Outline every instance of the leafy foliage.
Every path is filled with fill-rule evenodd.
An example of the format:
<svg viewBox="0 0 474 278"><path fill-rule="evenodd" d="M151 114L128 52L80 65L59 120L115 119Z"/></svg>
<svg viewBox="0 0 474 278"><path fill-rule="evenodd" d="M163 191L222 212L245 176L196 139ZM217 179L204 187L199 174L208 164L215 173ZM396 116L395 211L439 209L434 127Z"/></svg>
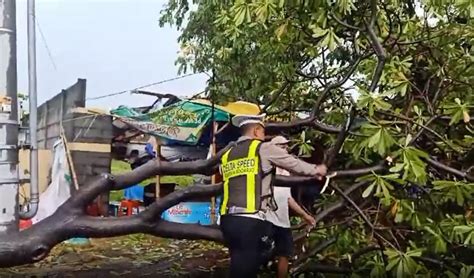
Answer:
<svg viewBox="0 0 474 278"><path fill-rule="evenodd" d="M366 183L362 190L353 193L351 197L360 207L370 224L358 215L355 219L351 208L324 220L324 224L339 227L350 218L351 234L340 234L347 239L329 248L334 256L320 255L320 259L338 265L350 261L355 275L378 277L389 275L398 277L435 276L442 272L447 277L472 275L473 269L467 264L469 257L474 257L473 208L473 127L472 122L474 95L474 3L463 0L390 0L382 1L342 0L338 1L270 0L170 0L162 12L160 23L176 26L180 32L181 53L177 61L181 71L209 72L208 92L218 92L212 95L218 103L243 99L260 104L266 112L279 120L293 120L314 115L316 120L335 127L343 125L352 106L357 107L357 116L337 160L336 169L362 167L386 161L390 164L384 172L375 172L358 180ZM312 151L310 143L317 139L328 150L335 141L335 135L313 130L309 127L301 134L292 134L301 156ZM352 263L349 258L355 249L375 245L382 245L384 252L368 252ZM324 208L338 199L333 196L326 196L318 206ZM355 178L337 181L341 189L354 184ZM331 236L335 230L324 229L323 239ZM457 253L460 247L470 251L462 256ZM280 130L289 133L293 130Z"/></svg>

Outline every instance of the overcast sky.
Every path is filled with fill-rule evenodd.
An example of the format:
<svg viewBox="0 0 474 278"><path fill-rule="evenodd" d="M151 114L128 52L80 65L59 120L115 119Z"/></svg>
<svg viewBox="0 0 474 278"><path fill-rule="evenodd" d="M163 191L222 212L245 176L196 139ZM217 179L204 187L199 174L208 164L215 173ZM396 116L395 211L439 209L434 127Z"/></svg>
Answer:
<svg viewBox="0 0 474 278"><path fill-rule="evenodd" d="M43 39L37 25L37 50L38 98L40 104L51 98L63 89L75 83L78 78L87 78L87 97L93 97L130 89L177 76L177 67L174 63L179 49L177 39L179 33L173 28L160 28L158 24L159 14L166 0L36 0L36 12L37 20L45 38ZM22 93L27 93L27 63L26 0L17 0L18 89ZM148 88L153 91L173 93L177 95L190 95L202 91L205 86L206 76L202 74ZM143 96L131 95L127 93L115 97L89 101L87 105L93 107L113 108L119 105L139 106L149 104L155 98ZM50 50L51 58L47 51L46 43Z"/></svg>

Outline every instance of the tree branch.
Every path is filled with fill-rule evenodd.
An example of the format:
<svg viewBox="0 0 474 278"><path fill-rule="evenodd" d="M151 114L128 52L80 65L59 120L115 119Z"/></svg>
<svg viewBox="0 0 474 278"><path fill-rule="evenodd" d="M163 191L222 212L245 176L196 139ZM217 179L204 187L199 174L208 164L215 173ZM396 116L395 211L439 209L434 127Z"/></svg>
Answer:
<svg viewBox="0 0 474 278"><path fill-rule="evenodd" d="M168 222L161 219L161 213L168 208L190 198L208 196L219 194L222 189L221 183L216 185L194 186L170 194L154 203L146 210L137 215L117 218L96 218L84 215L84 207L76 206L90 197L91 190L86 190L82 187L52 215L24 231L13 234L0 236L0 267L5 267L35 262L45 258L51 249L60 242L73 237L106 237L137 233L147 233L152 235L173 238L202 239L222 242L222 236L218 228L193 224L184 224ZM110 179L100 178L86 188L94 186L104 189L104 183L110 183Z"/></svg>
<svg viewBox="0 0 474 278"><path fill-rule="evenodd" d="M283 85L278 91L274 93L270 101L263 107L262 111L265 113L267 113L269 107L271 107L278 99L281 95L282 94L288 90L291 90L294 84L287 81L285 81Z"/></svg>
<svg viewBox="0 0 474 278"><path fill-rule="evenodd" d="M377 111L377 113L398 118L404 120L420 127L424 129L434 135L438 138L453 150L456 152L459 152L455 147L442 136L434 130L425 125L418 123L412 119L407 117L403 115L393 113L389 113L382 111Z"/></svg>
<svg viewBox="0 0 474 278"><path fill-rule="evenodd" d="M376 68L373 75L371 83L369 87L369 92L374 92L377 87L381 77L385 63L386 58L386 54L384 49L382 45L379 41L375 33L374 28L375 23L377 16L377 0L371 0L371 9L372 13L370 23L366 24L366 28L368 35L369 40L376 55L378 60Z"/></svg>
<svg viewBox="0 0 474 278"><path fill-rule="evenodd" d="M321 264L313 262L309 262L305 267L301 269L298 273L326 273L343 274L347 274L352 273L352 270L348 268L344 267L337 267L339 266Z"/></svg>
<svg viewBox="0 0 474 278"><path fill-rule="evenodd" d="M327 86L319 96L314 105L309 117L305 119L298 119L293 121L287 122L271 122L266 124L266 131L270 134L277 133L281 133L282 130L286 130L294 128L311 127L315 129L323 132L336 134L340 132L342 128L326 125L316 120L320 110L321 105L327 97L331 90L341 86L346 83L355 71L362 60L370 56L366 55L364 56L359 56L352 65L351 65L342 79L332 83Z"/></svg>
<svg viewBox="0 0 474 278"><path fill-rule="evenodd" d="M339 18L333 13L330 13L330 17L331 17L339 24L349 29L351 29L357 31L362 31L363 29L359 27L349 24L345 22Z"/></svg>
<svg viewBox="0 0 474 278"><path fill-rule="evenodd" d="M431 166L435 168L457 176L457 177L465 179L470 182L474 182L474 176L471 176L468 172L464 172L454 168L448 166L436 160L432 157L429 157L425 159L427 163Z"/></svg>
<svg viewBox="0 0 474 278"><path fill-rule="evenodd" d="M354 264L359 258L368 253L375 251L379 251L382 249L378 246L367 246L355 252L351 257L351 263Z"/></svg>
<svg viewBox="0 0 474 278"><path fill-rule="evenodd" d="M329 176L333 173L337 174L331 179L336 179L349 178L353 179L357 177L363 176L369 174L373 172L378 172L382 171L386 169L385 163L381 163L376 165L363 168L350 169L346 170L337 170L328 174ZM283 176L277 175L275 181L275 186L280 187L306 186L313 186L317 182L322 182L313 177L293 176Z"/></svg>
<svg viewBox="0 0 474 278"><path fill-rule="evenodd" d="M416 142L417 139L423 134L426 129L422 128L421 128L409 143L410 145ZM428 127L432 122L439 118L439 115L436 115L429 119L425 125L426 126Z"/></svg>
<svg viewBox="0 0 474 278"><path fill-rule="evenodd" d="M304 266L303 262L304 262L318 253L327 248L333 244L337 241L337 237L333 237L329 239L324 241L319 244L309 252L305 254L296 260L295 262L296 268L295 266L292 270L291 268L291 273L298 273Z"/></svg>
<svg viewBox="0 0 474 278"><path fill-rule="evenodd" d="M316 223L317 222L319 222L338 210L344 208L345 201L346 200L342 199L337 202L333 204L326 208L315 216ZM363 181L365 182L360 182L353 185L347 188L344 192L344 194L349 195L361 187L367 184L367 182Z"/></svg>
<svg viewBox="0 0 474 278"><path fill-rule="evenodd" d="M329 185L347 202L353 206L353 207L359 214L369 227L373 230L377 229L376 228L365 214L353 200L343 191L336 185L334 184Z"/></svg>
<svg viewBox="0 0 474 278"><path fill-rule="evenodd" d="M323 91L316 101L312 111L311 114L310 118L311 118L315 119L316 117L319 113L321 104L322 104L327 97L331 90L332 90L341 86L346 83L355 71L362 60L368 57L368 55L367 55L363 57L360 57L362 56L357 57L353 64L351 65L342 79L335 82L329 84Z"/></svg>
<svg viewBox="0 0 474 278"><path fill-rule="evenodd" d="M213 175L217 170L217 166L221 157L229 148L233 146L231 142L227 147L222 150L215 156L206 160L200 160L188 162L181 162L177 163L162 161L155 159L125 174L114 176L106 174L100 176L92 182L81 187L80 194L76 194L72 196L71 209L74 207L83 207L90 202L102 192L113 190L121 190L138 183L152 176L161 175L181 175L196 174Z"/></svg>
<svg viewBox="0 0 474 278"><path fill-rule="evenodd" d="M331 149L328 151L327 155L324 160L324 163L328 168L331 167L337 156L345 140L347 134L353 121L355 114L356 110L355 107L352 107L348 116L347 117L346 122L346 126L340 129L342 130L338 133L338 134L335 142Z"/></svg>
<svg viewBox="0 0 474 278"><path fill-rule="evenodd" d="M272 122L266 123L265 129L267 133L272 134L277 134L282 132L282 130L286 130L299 128L306 127L311 127L322 132L336 134L342 129L334 126L327 125L318 121L311 117L304 119L299 119L287 122Z"/></svg>

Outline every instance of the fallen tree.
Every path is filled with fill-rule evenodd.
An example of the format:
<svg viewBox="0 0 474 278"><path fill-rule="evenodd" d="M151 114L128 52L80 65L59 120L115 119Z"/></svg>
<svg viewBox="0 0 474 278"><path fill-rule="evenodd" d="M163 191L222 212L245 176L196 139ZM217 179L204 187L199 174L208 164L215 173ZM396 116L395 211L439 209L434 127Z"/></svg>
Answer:
<svg viewBox="0 0 474 278"><path fill-rule="evenodd" d="M244 100L261 104L266 112L274 118L267 126L268 134L283 134L292 137L300 154L308 154L315 139L327 149L325 160L337 174L330 180L330 186L315 205L318 228L308 236L312 247L300 261L296 271L326 271L336 273L354 272L363 276L407 276L443 274L453 278L468 273L473 254L474 236L473 216L474 176L473 130L472 121L474 70L472 59L472 19L469 13L471 7L460 1L428 1L421 4L422 15L413 8L420 3L411 0L395 1L292 1L201 1L193 6L186 0L173 1L163 10L162 23L175 24L182 33L180 41L184 49L178 60L183 69L213 73L209 81L207 95L218 104L233 100ZM151 162L127 174L115 177L105 174L92 183L85 185L53 215L29 229L0 239L0 267L33 262L44 258L52 247L67 238L76 236L103 237L142 232L167 237L221 241L221 234L216 227L171 223L160 219L161 213L173 205L194 196L214 196L222 191L220 185L195 186L173 193L155 203L147 210L135 216L112 219L98 219L85 216L84 207L101 192L121 189L154 175L214 174L219 156L209 160L175 163ZM314 179L300 177L277 177L278 186L314 186ZM346 116L352 114L354 121L348 121Z"/></svg>
<svg viewBox="0 0 474 278"><path fill-rule="evenodd" d="M154 175L199 174L212 174L218 162L219 155L211 159L189 162L182 162L172 163L155 160L149 162L133 171L122 175L114 176L110 174L103 174L94 181L79 188L70 199L60 206L54 214L24 231L0 237L0 267L5 267L36 262L45 258L54 246L70 238L79 237L97 238L102 237L111 237L136 233L144 233L161 237L181 239L198 239L222 242L222 236L218 227L176 223L163 220L161 216L165 210L187 199L198 197L209 197L221 194L222 190L222 184L206 185L195 185L179 191L172 193L150 205L146 210L136 215L116 218L103 218L87 216L84 209L100 194L107 191L124 189ZM282 176L276 179L276 184L283 186L314 186L315 179ZM373 166L365 169L348 170L339 172L342 177L362 175L373 171ZM323 213L322 218L327 217L329 213Z"/></svg>
<svg viewBox="0 0 474 278"><path fill-rule="evenodd" d="M355 175L332 179L328 188L316 203L317 219L331 211L333 216L319 221L318 231L309 235L314 251L296 268L306 272L328 271L336 273L354 272L363 277L412 277L417 275L457 277L471 272L469 258L474 256L473 198L474 194L473 108L474 98L472 87L474 83L473 49L472 6L461 1L363 0L337 1L272 0L242 1L200 1L194 4L187 0L169 1L162 13L161 23L178 27L182 49L178 62L182 70L213 73L209 80L208 95L218 102L244 100L260 104L272 120L267 125L268 133L292 136L299 154L309 154L315 141L327 150L325 161L343 169L372 166L374 171L357 179ZM348 188L361 183L359 190L347 195ZM356 253L368 246L377 246L375 251ZM317 249L318 244L332 238L336 241ZM356 114L349 129L347 117L351 112Z"/></svg>
<svg viewBox="0 0 474 278"><path fill-rule="evenodd" d="M108 174L103 174L91 183L84 185L52 215L28 229L17 233L4 236L0 236L0 267L6 267L36 262L45 258L54 246L70 238L77 237L97 238L102 237L111 237L136 233L144 233L161 237L181 239L198 239L222 242L222 236L218 227L176 223L163 220L161 216L165 210L187 199L198 197L209 197L221 194L222 190L222 184L207 185L196 185L170 194L154 203L144 211L136 215L116 218L102 218L87 216L85 212L85 207L100 194L107 191L124 189L149 177L160 175L195 174L213 174L218 164L219 154L212 159L189 162L182 162L172 163L154 160L126 174L115 176ZM333 179L353 179L371 173L385 170L386 166L382 164L364 168L336 171L336 175ZM275 186L315 186L315 179L311 178L292 176L277 176ZM318 222L323 220L343 208L347 200L342 199L330 205L316 215ZM345 198L365 184L364 182L350 187L345 191L338 192Z"/></svg>

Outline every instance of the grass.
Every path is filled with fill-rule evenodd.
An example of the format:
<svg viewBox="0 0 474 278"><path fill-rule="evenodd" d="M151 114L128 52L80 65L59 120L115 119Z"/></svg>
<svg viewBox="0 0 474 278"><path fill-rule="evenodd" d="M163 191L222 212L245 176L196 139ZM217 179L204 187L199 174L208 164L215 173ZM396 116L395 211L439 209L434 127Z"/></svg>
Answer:
<svg viewBox="0 0 474 278"><path fill-rule="evenodd" d="M194 180L192 176L163 176L159 178L161 183L174 183L181 187L185 187L193 184ZM120 174L126 173L131 171L130 165L126 162L119 160L112 160L111 167L111 173L115 175ZM119 191L111 191L109 197L111 201L118 201L122 200L124 192L121 190ZM141 182L140 185L145 186L151 183L155 183L155 177L153 177L148 179Z"/></svg>

